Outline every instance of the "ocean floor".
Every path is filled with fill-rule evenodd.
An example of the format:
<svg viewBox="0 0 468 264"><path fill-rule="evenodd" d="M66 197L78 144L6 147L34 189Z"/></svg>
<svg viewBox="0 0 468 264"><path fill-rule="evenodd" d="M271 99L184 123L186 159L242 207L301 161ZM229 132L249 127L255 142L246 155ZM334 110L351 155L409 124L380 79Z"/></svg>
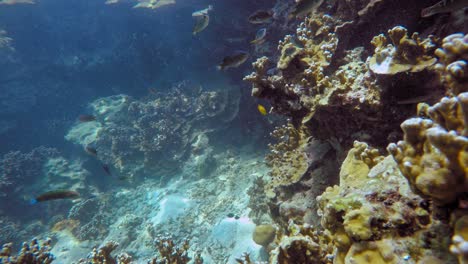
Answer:
<svg viewBox="0 0 468 264"><path fill-rule="evenodd" d="M137 263L146 263L150 258L155 256L157 251L154 244L155 237L168 234L174 241L181 242L188 238L190 244L189 255L200 253L205 263L236 263L235 259L248 252L253 260L266 261L267 257L261 247L253 242L252 233L255 225L248 216L251 211L248 207L249 199L247 192L256 178L267 177L267 168L263 161L263 154L257 154L248 147L239 151L225 150L224 152L213 155L215 167L209 174L202 178L195 170L198 156L192 156L185 164L181 173L174 177L166 184L152 180L147 180L136 188L126 188L87 199L75 204L71 210L64 228L56 228L49 236L57 240L51 252L57 257L55 263L73 263L86 256L94 248L111 241L119 242L119 247L112 253L116 255L122 252L130 254ZM72 225L69 221L80 222Z"/></svg>

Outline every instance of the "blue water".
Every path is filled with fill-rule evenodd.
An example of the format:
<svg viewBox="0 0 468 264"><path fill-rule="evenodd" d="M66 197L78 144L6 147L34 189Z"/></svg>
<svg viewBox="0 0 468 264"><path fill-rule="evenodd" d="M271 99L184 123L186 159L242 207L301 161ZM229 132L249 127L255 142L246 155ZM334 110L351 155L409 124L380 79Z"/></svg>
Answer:
<svg viewBox="0 0 468 264"><path fill-rule="evenodd" d="M268 141L268 132L276 121L262 116L257 111L257 101L250 96L250 86L241 79L251 71L251 63L256 56L250 43L259 27L248 23L247 18L253 11L271 6L271 1L204 1L184 0L155 10L132 8L134 1L125 1L112 5L105 5L103 0L39 0L34 4L0 5L0 27L11 40L11 49L1 49L0 73L0 157L3 157L0 174L8 175L0 185L0 244L12 241L17 249L21 242L36 237L53 236L55 247L61 247L62 240L49 232L53 225L67 218L76 202L66 200L47 203L37 203L36 196L43 192L59 188L79 188L85 201L95 201L139 186L153 180L167 185L173 177L191 177L191 168L201 174L211 174L222 165L214 154L233 150L234 161L243 155L263 157ZM238 112L221 129L215 128L225 120L210 119L211 124L202 128L208 131L213 127L217 132L210 134L210 146L205 163L212 167L202 168L196 163L160 173L143 169L140 175L127 175L117 168L117 160L103 154L98 146L98 158L91 157L83 149L86 145L64 139L70 129L78 125L78 115L92 113L91 103L102 98L122 94L142 102L164 96L179 86L185 89L201 88L206 94L231 89L237 95L227 99L237 105ZM220 72L216 68L223 58L238 50L248 51L253 55L240 67ZM209 26L196 36L192 35L194 23L192 12L205 8L210 4L214 6ZM78 214L83 225L88 221L92 223L92 215L101 213L96 208L86 213ZM282 35L279 31L270 35L273 47ZM111 175L106 175L102 168L104 163L110 164ZM67 258L62 256L57 263L67 263ZM182 159L190 160L192 153L186 153ZM195 99L197 94L184 90ZM59 163L47 166L51 159ZM93 245L84 245L89 252ZM132 161L143 157L133 155ZM185 109L189 114L197 110ZM276 53L275 48L266 52ZM172 109L166 110L166 114L171 114ZM81 178L75 181L76 174ZM177 200L173 204L183 203Z"/></svg>

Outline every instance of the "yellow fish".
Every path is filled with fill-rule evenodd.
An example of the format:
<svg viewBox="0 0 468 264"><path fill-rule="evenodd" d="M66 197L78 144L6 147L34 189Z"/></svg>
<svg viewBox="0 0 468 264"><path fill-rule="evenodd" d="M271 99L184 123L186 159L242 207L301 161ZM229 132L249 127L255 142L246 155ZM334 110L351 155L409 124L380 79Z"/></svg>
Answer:
<svg viewBox="0 0 468 264"><path fill-rule="evenodd" d="M267 111L265 107L263 105L259 104L258 104L257 108L259 112L263 115L267 115Z"/></svg>

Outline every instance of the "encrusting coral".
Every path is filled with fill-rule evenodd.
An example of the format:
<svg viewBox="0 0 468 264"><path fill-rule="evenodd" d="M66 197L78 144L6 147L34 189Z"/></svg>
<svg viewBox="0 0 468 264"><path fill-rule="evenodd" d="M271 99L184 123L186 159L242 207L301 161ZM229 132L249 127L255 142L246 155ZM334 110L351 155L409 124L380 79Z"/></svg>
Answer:
<svg viewBox="0 0 468 264"><path fill-rule="evenodd" d="M468 93L462 93L456 97L444 98L438 103L431 107L422 103L418 107L420 117L412 118L402 123L401 127L404 133L404 140L388 146L388 150L394 157L402 173L407 179L414 192L432 200L439 205L443 205L456 202L459 196L468 191L468 173L466 169L468 165Z"/></svg>
<svg viewBox="0 0 468 264"><path fill-rule="evenodd" d="M321 225L331 236L335 250L335 263L401 263L406 258L411 258L417 260L434 254L431 248L437 247L435 241L440 241L449 231L449 227L431 218L431 211L427 202L412 192L391 156L384 157L376 154L376 151L364 143L355 142L354 148L350 150L341 168L339 186L329 187L322 195L317 198L320 207ZM438 253L449 259L448 244L439 246L446 249Z"/></svg>
<svg viewBox="0 0 468 264"><path fill-rule="evenodd" d="M12 243L5 244L1 249L0 254L0 263L5 264L48 264L52 263L55 258L50 252L51 248L51 239L47 239L42 242L41 245L37 239L33 239L30 243L23 243L20 252L16 255L12 255Z"/></svg>

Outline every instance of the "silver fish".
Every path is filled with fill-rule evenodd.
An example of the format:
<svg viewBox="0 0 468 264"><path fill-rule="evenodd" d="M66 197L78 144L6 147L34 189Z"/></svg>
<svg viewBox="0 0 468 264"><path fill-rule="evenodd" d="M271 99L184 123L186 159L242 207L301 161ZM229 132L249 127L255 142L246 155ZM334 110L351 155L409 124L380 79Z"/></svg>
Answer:
<svg viewBox="0 0 468 264"><path fill-rule="evenodd" d="M208 26L209 22L209 15L207 14L205 15L197 16L195 17L196 21L193 31L193 35L195 35L202 31Z"/></svg>
<svg viewBox="0 0 468 264"><path fill-rule="evenodd" d="M265 42L265 39L267 31L266 28L262 28L258 30L256 34L256 38L250 42L253 44L261 44Z"/></svg>
<svg viewBox="0 0 468 264"><path fill-rule="evenodd" d="M468 7L468 0L443 0L431 6L423 9L421 12L421 17L429 17L436 14L445 13L449 13L464 9Z"/></svg>

